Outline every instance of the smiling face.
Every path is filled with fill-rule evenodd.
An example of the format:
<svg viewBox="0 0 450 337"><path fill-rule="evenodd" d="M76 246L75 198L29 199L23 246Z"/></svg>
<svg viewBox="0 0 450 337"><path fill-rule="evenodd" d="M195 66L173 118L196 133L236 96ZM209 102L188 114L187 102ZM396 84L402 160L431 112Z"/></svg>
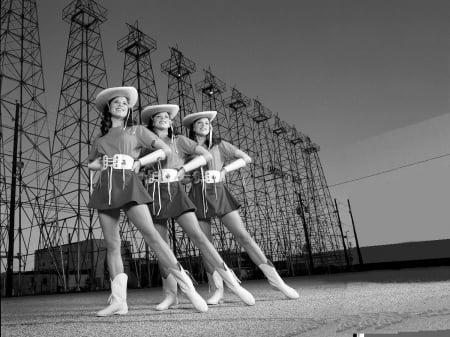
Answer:
<svg viewBox="0 0 450 337"><path fill-rule="evenodd" d="M129 107L128 99L125 97L114 97L109 103L109 109L112 117L120 119L122 119L126 117L128 113Z"/></svg>
<svg viewBox="0 0 450 337"><path fill-rule="evenodd" d="M152 118L152 120L153 128L161 130L164 130L170 128L171 124L170 116L168 112L162 112L155 114Z"/></svg>
<svg viewBox="0 0 450 337"><path fill-rule="evenodd" d="M201 136L207 136L210 131L210 121L208 118L204 117L197 120L193 123L193 130L196 135Z"/></svg>

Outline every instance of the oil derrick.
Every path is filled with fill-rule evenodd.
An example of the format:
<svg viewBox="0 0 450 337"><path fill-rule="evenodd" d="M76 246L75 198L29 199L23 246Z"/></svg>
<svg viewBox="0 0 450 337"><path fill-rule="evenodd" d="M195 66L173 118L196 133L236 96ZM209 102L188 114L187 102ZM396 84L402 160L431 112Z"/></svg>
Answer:
<svg viewBox="0 0 450 337"><path fill-rule="evenodd" d="M271 156L273 155L268 147L268 143L271 139L268 134L268 127L269 121L272 117L272 112L267 108L263 106L259 100L253 99L253 109L250 115L254 124L252 135L254 141L255 153L251 170L253 178L251 186L254 199L255 220L260 226L252 233L253 237L263 251L270 259L274 260L274 248L272 244L273 236L277 224L272 217L276 212L275 206L272 199L274 198L273 191L273 186L270 181L272 174L270 170L273 163Z"/></svg>
<svg viewBox="0 0 450 337"><path fill-rule="evenodd" d="M188 134L181 127L181 121L185 116L197 111L194 90L191 78L191 74L196 71L196 67L195 63L185 57L177 48L170 47L171 54L170 58L161 64L161 71L168 76L167 104L179 104L180 110L174 121L175 132L181 134L181 133ZM176 226L174 220L170 218L169 223L169 236L171 240L174 253L177 257L182 259L186 265L192 272L191 261L194 258L199 256L199 250L195 247L186 234L179 226ZM198 277L195 272L193 277Z"/></svg>
<svg viewBox="0 0 450 337"><path fill-rule="evenodd" d="M6 270L5 295L10 297L13 293L13 273L18 273L18 287L14 291L15 295L21 295L22 272L33 269L35 250L49 246L49 237L46 225L46 217L52 210L47 213L45 203L52 191L47 188L48 176L51 169L50 143L46 108L43 103L45 90L43 77L38 20L36 1L19 1L11 0L1 2L1 68L0 77L1 89L0 130L0 159L1 163L0 184L1 264L2 272Z"/></svg>
<svg viewBox="0 0 450 337"><path fill-rule="evenodd" d="M276 208L278 215L275 215L278 231L276 235L277 249L277 253L279 261L286 261L285 266L279 266L280 269L286 269L289 275L295 275L294 266L294 260L301 250L303 239L300 228L301 219L296 211L297 200L296 199L296 184L293 178L296 174L298 167L292 163L290 148L290 137L291 129L287 123L281 120L278 116L274 116L272 126L271 124L272 136L273 166L269 167L274 180L275 202Z"/></svg>
<svg viewBox="0 0 450 337"><path fill-rule="evenodd" d="M137 123L141 124L141 118L140 114L143 107L152 104L158 104L158 98L151 58L151 53L156 50L156 41L142 32L138 27L137 21L134 26L127 24L129 31L127 35L118 41L117 47L119 51L123 52L125 55L122 84L126 86L134 86L138 92L138 101L135 109L138 113Z"/></svg>
<svg viewBox="0 0 450 337"><path fill-rule="evenodd" d="M87 159L91 144L99 132L99 123L101 116L95 108L93 102L98 92L107 87L107 80L100 31L100 26L106 19L106 10L92 0L75 0L63 9L63 20L70 24L70 29L55 130L52 149L52 155L54 166L54 180L55 184L58 216L57 223L54 227L55 233L59 240L58 245L68 244L72 253L68 258L62 261L55 267L67 269L69 286L79 290L88 277L95 284L96 278L105 275L96 275L97 264L103 265L105 261L99 261L100 254L93 254L105 249L100 247L100 241L93 238L101 238L101 231L97 217L92 209L88 209L90 179L87 167ZM86 240L89 247L82 247L80 242Z"/></svg>
<svg viewBox="0 0 450 337"><path fill-rule="evenodd" d="M144 107L151 104L158 104L158 98L151 58L151 53L156 50L156 41L138 29L138 22L134 26L127 24L129 31L127 35L118 41L118 50L125 54L122 83L125 86L132 86L136 88L138 92L138 101L135 110L134 118L137 123L141 125L141 112ZM123 216L121 220L121 226L122 240L131 243L134 261L140 262L135 267L137 278L137 286L149 285L152 274L150 260L155 258L154 253L150 250L141 233ZM156 263L153 267L157 268Z"/></svg>
<svg viewBox="0 0 450 337"><path fill-rule="evenodd" d="M311 251L311 244L309 236L310 229L312 225L312 219L309 215L309 209L305 203L306 202L308 174L304 164L303 151L303 144L306 137L294 127L291 128L289 136L289 149L288 147L292 176L292 184L295 195L295 201L294 205L296 213L300 217L298 224L294 227L295 231L295 242L301 243L301 246L295 245L295 249L292 253L296 258L296 263L300 269L312 274L314 267Z"/></svg>
<svg viewBox="0 0 450 337"><path fill-rule="evenodd" d="M182 133L181 122L185 116L197 111L197 107L196 103L194 90L191 79L191 75L196 71L196 66L194 62L186 58L178 49L171 47L170 49L172 57L161 64L161 71L168 76L168 80L167 103L179 105L180 111L174 120L176 129L178 133Z"/></svg>
<svg viewBox="0 0 450 337"><path fill-rule="evenodd" d="M305 137L302 147L303 157L307 178L303 189L305 198L304 202L305 216L309 221L309 238L311 247L311 251L315 268L329 268L332 266L341 267L346 264L343 245L341 240L342 236L339 232L339 222L328 187L318 153L320 149L318 145L312 142L309 137Z"/></svg>
<svg viewBox="0 0 450 337"><path fill-rule="evenodd" d="M204 70L204 78L202 81L195 83L196 91L201 94L202 100L202 110L207 111L217 111L217 115L212 124L214 135L221 138L226 141L233 143L229 129L228 113L225 107L225 102L222 95L226 90L226 84L214 75L212 74L210 70ZM216 218L212 218L212 235L215 246L223 256L227 264L232 267L237 267L231 257L240 252L240 247L229 232L225 230L224 226L220 224L219 220ZM227 176L227 180L231 179Z"/></svg>

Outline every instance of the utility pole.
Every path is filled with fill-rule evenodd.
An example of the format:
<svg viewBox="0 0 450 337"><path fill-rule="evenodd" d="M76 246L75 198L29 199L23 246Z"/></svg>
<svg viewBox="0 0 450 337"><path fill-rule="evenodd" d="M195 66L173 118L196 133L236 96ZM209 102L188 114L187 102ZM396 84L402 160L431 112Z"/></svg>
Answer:
<svg viewBox="0 0 450 337"><path fill-rule="evenodd" d="M357 235L355 227L354 219L352 213L349 199L347 199L348 204L349 212L351 218L353 229L356 245L358 255L359 263L359 264L363 265L363 260L361 252Z"/></svg>

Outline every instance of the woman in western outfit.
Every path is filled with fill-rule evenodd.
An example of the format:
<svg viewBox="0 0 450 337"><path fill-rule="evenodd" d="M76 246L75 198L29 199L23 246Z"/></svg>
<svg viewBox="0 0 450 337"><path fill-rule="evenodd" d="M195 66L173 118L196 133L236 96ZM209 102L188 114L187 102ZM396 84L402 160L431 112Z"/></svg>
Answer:
<svg viewBox="0 0 450 337"><path fill-rule="evenodd" d="M229 288L248 305L253 305L255 301L252 295L245 289L239 285L239 281L226 265L220 255L202 231L195 215L195 207L185 191L184 187L180 182L185 173L204 165L211 156L208 151L200 146L195 142L184 136L173 134L172 121L180 109L177 105L167 104L144 107L141 115L142 121L152 131L172 150L165 160L157 163L150 168L150 174L147 180L147 188L154 201L150 208L156 228L164 239L169 243L167 224L168 218L173 218L182 228L202 253L204 261L208 261L209 272L216 272L221 276ZM159 310L165 310L172 306L177 304L177 280L170 274L163 278L163 284L164 300L155 308ZM191 161L185 163L186 157L195 155Z"/></svg>
<svg viewBox="0 0 450 337"><path fill-rule="evenodd" d="M120 209L124 211L129 220L138 228L147 243L152 248L159 259L163 275L170 275L175 278L184 292L198 311L207 312L207 304L196 291L190 278L179 264L167 243L160 236L153 223L148 207L152 200L142 183L137 174L141 166L154 162L169 155L171 151L156 135L140 125L130 125L132 120L131 111L137 100L137 90L132 87L116 87L103 90L97 96L95 102L96 107L103 115L101 126L101 134L94 142L88 157L88 169L101 171L98 181L92 192L88 206L97 210L107 248L107 262L111 279L111 295L106 308L97 312L97 316L122 315L128 312L126 299L127 281L128 277L125 273L121 256L121 239L119 231ZM137 159L142 148L153 148L157 150L150 155Z"/></svg>
<svg viewBox="0 0 450 337"><path fill-rule="evenodd" d="M217 111L205 111L191 114L185 117L182 123L184 127L189 128L189 137L210 152L213 158L205 168L200 180L194 181L190 190L189 195L197 209L196 214L202 229L209 239L212 240L211 231L211 217L218 217L245 250L253 261L265 275L272 286L279 290L289 299L296 299L300 296L294 289L285 284L270 261L266 257L258 245L246 230L238 211L240 205L224 184L226 173L244 167L251 162L251 158L245 153L230 143L213 136L211 122L216 116ZM222 302L224 296L222 279L218 273L214 272L211 274L207 274L210 287L215 293L207 300L207 304L218 304ZM230 163L224 167L225 162Z"/></svg>

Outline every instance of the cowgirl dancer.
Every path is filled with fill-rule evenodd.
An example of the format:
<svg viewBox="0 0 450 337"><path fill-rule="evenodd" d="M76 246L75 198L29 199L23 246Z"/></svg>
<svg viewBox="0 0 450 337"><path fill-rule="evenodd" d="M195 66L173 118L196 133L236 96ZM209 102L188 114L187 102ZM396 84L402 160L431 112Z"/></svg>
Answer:
<svg viewBox="0 0 450 337"><path fill-rule="evenodd" d="M150 208L157 229L164 239L169 242L167 226L167 220L172 217L179 224L202 253L204 260L208 262L207 267L210 273L215 273L220 275L230 289L247 305L252 305L256 302L253 297L247 290L240 286L239 281L234 274L226 265L220 255L202 231L195 215L195 207L185 191L184 187L180 182L185 173L206 164L211 157L207 150L185 136L173 134L172 121L180 109L178 105L166 104L165 105L147 106L141 113L142 122L147 125L150 130L157 134L160 140L170 147L171 152L163 162L159 162L150 168L151 173L147 181L147 188L154 201ZM177 296L177 285L178 281L173 275L169 274L162 278L164 297L163 301L157 305L156 310L165 310L178 303ZM195 158L185 164L186 157L196 155Z"/></svg>
<svg viewBox="0 0 450 337"><path fill-rule="evenodd" d="M104 309L97 312L97 316L122 315L128 312L126 298L127 282L128 276L124 273L123 262L121 256L121 239L119 231L120 209L124 211L129 220L139 229L148 245L154 250L160 263L163 275L173 277L198 311L207 312L207 305L203 299L196 291L191 280L178 262L167 243L160 236L153 223L147 204L151 203L152 199L143 186L137 174L141 166L149 164L170 155L171 149L154 134L141 125L130 126L132 108L136 103L138 95L135 87L116 87L103 90L96 97L95 104L97 108L103 115L101 126L101 135L95 140L88 157L88 169L93 170L101 170L99 179L92 192L88 207L97 209L100 223L107 248L107 261L111 279L111 295L108 301L109 305ZM138 160L139 153L143 147L157 149L153 153Z"/></svg>
<svg viewBox="0 0 450 337"><path fill-rule="evenodd" d="M261 270L267 278L270 284L290 299L296 299L300 296L294 289L285 284L270 261L266 257L260 248L246 230L243 222L238 212L240 205L228 190L224 184L226 173L244 167L251 162L251 157L228 142L213 137L211 122L216 116L217 111L205 111L191 114L184 118L182 124L190 130L189 137L209 151L213 158L208 164L201 183L197 182L192 185L189 195L197 208L196 214L202 229L209 239L212 240L210 219L215 216L219 217L221 221L235 237L240 244L246 251L252 260ZM215 289L212 297L207 300L207 304L218 304L223 302L224 295L222 279L218 273L207 273L210 289ZM225 166L224 161L235 160Z"/></svg>

